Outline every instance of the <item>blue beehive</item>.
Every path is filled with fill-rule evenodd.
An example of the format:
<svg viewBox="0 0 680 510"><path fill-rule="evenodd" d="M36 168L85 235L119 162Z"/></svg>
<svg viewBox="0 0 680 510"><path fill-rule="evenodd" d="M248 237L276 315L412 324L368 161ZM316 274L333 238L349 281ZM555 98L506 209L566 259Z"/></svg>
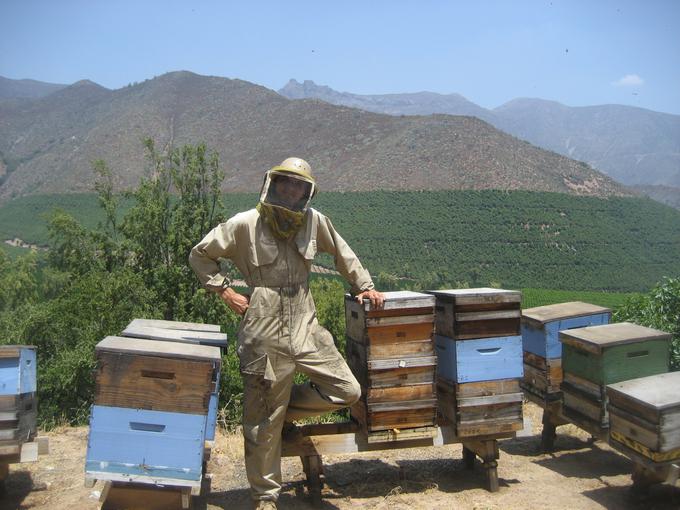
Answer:
<svg viewBox="0 0 680 510"><path fill-rule="evenodd" d="M36 373L36 350L35 346L9 345L0 349L0 395L18 395L28 393L34 393L36 390L37 371Z"/></svg>
<svg viewBox="0 0 680 510"><path fill-rule="evenodd" d="M189 414L103 406L96 405L92 407L86 459L86 471L92 476L105 478L109 475L120 475L112 478L167 480L183 480L189 482L200 483L204 450L205 416Z"/></svg>
<svg viewBox="0 0 680 510"><path fill-rule="evenodd" d="M569 302L526 309L522 311L522 332L523 350L544 358L560 358L562 354L562 346L559 340L559 331L598 325L608 324L611 317L611 310L607 308L582 302Z"/></svg>
<svg viewBox="0 0 680 510"><path fill-rule="evenodd" d="M214 435L221 354L219 347L180 342L118 337L107 337L96 346L98 369L96 379L95 404L92 409L86 461L86 474L92 478L111 480L128 480L149 483L161 483L200 487L205 442L210 433Z"/></svg>
<svg viewBox="0 0 680 510"><path fill-rule="evenodd" d="M520 335L502 337L457 341L446 336L435 335L435 342L438 361L438 377L454 383L461 383L507 379L521 378L523 373L522 352L522 339Z"/></svg>

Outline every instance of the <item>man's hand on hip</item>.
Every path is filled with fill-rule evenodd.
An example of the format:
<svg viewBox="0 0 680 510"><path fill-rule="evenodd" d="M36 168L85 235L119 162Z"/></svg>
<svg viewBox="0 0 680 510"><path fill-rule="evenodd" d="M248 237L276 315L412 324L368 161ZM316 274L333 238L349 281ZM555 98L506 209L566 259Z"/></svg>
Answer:
<svg viewBox="0 0 680 510"><path fill-rule="evenodd" d="M384 294L376 290L366 290L356 295L356 299L359 303L363 303L363 299L369 299L373 308L379 309L383 307L384 301Z"/></svg>
<svg viewBox="0 0 680 510"><path fill-rule="evenodd" d="M231 288L227 287L219 294L220 298L229 306L229 308L239 315L244 315L249 306L249 301L248 297L238 293Z"/></svg>

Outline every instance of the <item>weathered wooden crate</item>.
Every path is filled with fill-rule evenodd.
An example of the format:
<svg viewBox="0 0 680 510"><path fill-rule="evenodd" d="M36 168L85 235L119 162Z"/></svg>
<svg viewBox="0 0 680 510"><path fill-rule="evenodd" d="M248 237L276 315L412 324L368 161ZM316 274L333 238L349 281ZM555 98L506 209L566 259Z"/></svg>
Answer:
<svg viewBox="0 0 680 510"><path fill-rule="evenodd" d="M435 308L436 312L435 327L437 334L459 340L495 337L515 336L520 334L521 308L521 292L516 291L488 288L478 288L474 289L461 289L428 291L436 297Z"/></svg>
<svg viewBox="0 0 680 510"><path fill-rule="evenodd" d="M221 349L227 349L227 335L220 333L220 325L162 320L142 319L137 318L130 322L123 332L122 336L138 338L143 338L175 342L215 346ZM218 367L212 392L209 399L206 429L206 440L210 441L214 440L217 423L217 413L219 401L219 393L220 373Z"/></svg>
<svg viewBox="0 0 680 510"><path fill-rule="evenodd" d="M452 338L440 335L435 335L438 371L438 377L454 383L476 382L480 381L521 378L523 373L522 352L522 340L520 335L466 340L456 340Z"/></svg>
<svg viewBox="0 0 680 510"><path fill-rule="evenodd" d="M108 336L95 347L97 362L95 404L105 406L207 415L211 395L215 392L221 363L220 351L217 347L151 340Z"/></svg>
<svg viewBox="0 0 680 510"><path fill-rule="evenodd" d="M18 395L0 395L0 445L19 444L32 440L35 436L37 431L37 399L35 393L23 393Z"/></svg>
<svg viewBox="0 0 680 510"><path fill-rule="evenodd" d="M610 438L614 439L613 446L617 446L617 442L623 444L655 462L666 462L680 459L680 372L672 372L628 380L606 386L610 425Z"/></svg>
<svg viewBox="0 0 680 510"><path fill-rule="evenodd" d="M527 390L538 396L548 399L559 398L560 386L563 380L562 362L561 358L545 358L524 350L523 355L523 367L524 371L522 383L522 388Z"/></svg>
<svg viewBox="0 0 680 510"><path fill-rule="evenodd" d="M607 308L582 302L569 302L526 309L522 311L521 325L524 350L544 359L561 358L562 346L559 340L559 331L598 325L609 324L611 317L611 310Z"/></svg>
<svg viewBox="0 0 680 510"><path fill-rule="evenodd" d="M85 469L87 477L101 480L128 481L166 485L191 486L200 487L204 449L205 419L204 415L94 405L92 408Z"/></svg>
<svg viewBox="0 0 680 510"><path fill-rule="evenodd" d="M438 379L437 388L438 408L441 415L455 425L457 437L469 437L512 432L523 429L523 416L522 412L523 394L521 393L518 378L501 380L464 383L455 383L442 379Z"/></svg>
<svg viewBox="0 0 680 510"><path fill-rule="evenodd" d="M17 345L5 345L0 347L0 395L16 395L28 393L35 393L37 386L37 376L36 367L37 363L36 350L35 346Z"/></svg>
<svg viewBox="0 0 680 510"><path fill-rule="evenodd" d="M564 380L561 385L564 413L569 416L577 415L586 420L590 420L593 426L604 428L609 426L605 385L630 379L667 372L669 367L670 343L671 334L629 323L612 324L574 329L560 332L560 339L563 344L562 366Z"/></svg>
<svg viewBox="0 0 680 510"><path fill-rule="evenodd" d="M380 440L386 430L421 429L430 437L436 422L436 402L435 379L436 357L434 353L432 337L434 326L434 297L427 294L403 291L385 293L385 305L380 311L372 309L369 302L359 303L347 294L345 303L347 340L346 353L348 364L362 387L362 398L351 409L351 415L361 426L371 439ZM401 434L402 437L412 438L413 434Z"/></svg>

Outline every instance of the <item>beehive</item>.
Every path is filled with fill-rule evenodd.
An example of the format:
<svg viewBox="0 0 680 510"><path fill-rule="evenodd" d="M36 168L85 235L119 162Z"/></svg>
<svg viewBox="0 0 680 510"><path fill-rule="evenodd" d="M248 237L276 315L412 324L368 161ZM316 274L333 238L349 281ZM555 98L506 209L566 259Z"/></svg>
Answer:
<svg viewBox="0 0 680 510"><path fill-rule="evenodd" d="M574 329L560 332L560 340L564 346L562 354L564 377L561 387L563 394L563 407L565 415L590 422L594 427L606 428L608 424L605 389L606 385L640 377L667 372L669 367L670 345L671 335L657 330L626 322Z"/></svg>
<svg viewBox="0 0 680 510"><path fill-rule="evenodd" d="M30 441L34 438L37 430L37 400L36 396L37 380L36 364L37 360L35 347L22 345L6 345L0 347L0 455L9 454L18 454L23 443Z"/></svg>
<svg viewBox="0 0 680 510"><path fill-rule="evenodd" d="M608 308L581 302L568 302L532 308L523 310L521 323L524 364L524 375L522 386L524 390L538 397L548 400L555 400L560 398L560 385L563 379L562 360L562 345L559 340L559 331L610 323L611 312Z"/></svg>
<svg viewBox="0 0 680 510"><path fill-rule="evenodd" d="M200 486L206 429L210 398L214 392L221 362L220 351L217 347L153 340L118 337L107 337L96 346L97 367L94 405L92 409L86 459L86 474L94 478L116 480L132 477L140 481L176 480L187 484Z"/></svg>
<svg viewBox="0 0 680 510"><path fill-rule="evenodd" d="M435 357L432 338L434 323L434 299L431 295L405 291L385 293L384 307L379 310L372 309L369 300L359 303L351 296L347 294L345 301L347 342L346 353L349 366L363 388L360 401L351 408L351 415L371 438L383 436L375 433L380 431L422 428L426 430L436 424Z"/></svg>
<svg viewBox="0 0 680 510"><path fill-rule="evenodd" d="M606 389L608 404L611 444L626 453L629 448L655 462L663 463L680 459L680 392L680 372L671 372L634 379L608 385Z"/></svg>
<svg viewBox="0 0 680 510"><path fill-rule="evenodd" d="M523 374L522 355L522 340L519 334L521 293L517 291L483 288L435 291L430 292L436 296L435 316L436 332L435 338L438 368L437 396L440 414L454 425L459 438L510 432L521 429L523 425L522 408L523 396L518 385Z"/></svg>

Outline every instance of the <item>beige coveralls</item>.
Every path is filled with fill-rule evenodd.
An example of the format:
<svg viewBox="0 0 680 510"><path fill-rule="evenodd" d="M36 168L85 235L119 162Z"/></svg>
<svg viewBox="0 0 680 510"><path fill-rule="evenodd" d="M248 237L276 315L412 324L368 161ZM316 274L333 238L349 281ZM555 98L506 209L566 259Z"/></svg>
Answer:
<svg viewBox="0 0 680 510"><path fill-rule="evenodd" d="M374 288L371 278L348 245L335 230L329 219L310 207L300 231L292 239L282 240L275 237L255 209L240 213L213 229L191 252L190 263L202 283L208 288L219 289L230 282L219 271L218 258L230 258L241 272L252 291L249 306L242 320L238 335L238 352L244 385L243 424L246 469L254 499L277 499L281 485L281 431L284 422L316 415L349 406L360 398L360 386L334 344L332 335L318 324L315 306L308 287L308 279L313 259L318 250L335 256L335 267L351 285L353 294ZM312 383L292 385L296 370L307 374Z"/></svg>

